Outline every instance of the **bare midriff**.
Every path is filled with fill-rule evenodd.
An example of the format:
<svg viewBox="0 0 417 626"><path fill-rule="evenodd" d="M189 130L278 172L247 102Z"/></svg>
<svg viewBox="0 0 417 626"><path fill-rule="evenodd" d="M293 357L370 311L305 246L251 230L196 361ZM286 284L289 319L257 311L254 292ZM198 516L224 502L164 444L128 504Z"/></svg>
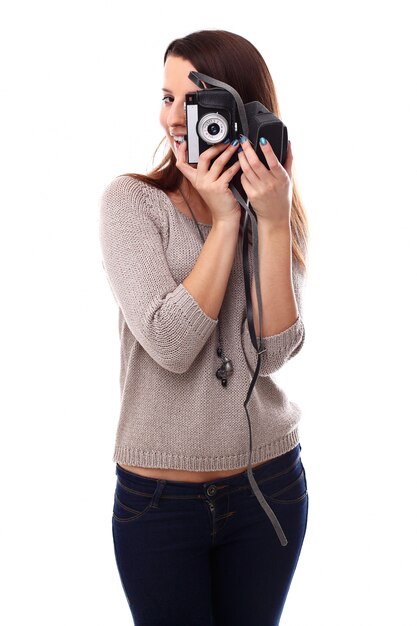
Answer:
<svg viewBox="0 0 417 626"><path fill-rule="evenodd" d="M231 476L242 473L247 469L246 467L229 470L217 471L193 471L158 468L152 468L135 466L119 463L121 467L133 473L150 478L162 479L175 481L201 483L215 480ZM252 468L254 468L269 461L264 461L258 463L252 464Z"/></svg>

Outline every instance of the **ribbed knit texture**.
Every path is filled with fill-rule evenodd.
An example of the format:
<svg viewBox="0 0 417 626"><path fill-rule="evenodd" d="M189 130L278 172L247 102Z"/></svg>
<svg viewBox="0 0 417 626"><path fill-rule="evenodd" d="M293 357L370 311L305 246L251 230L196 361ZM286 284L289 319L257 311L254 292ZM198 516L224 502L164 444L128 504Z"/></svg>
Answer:
<svg viewBox="0 0 417 626"><path fill-rule="evenodd" d="M233 361L234 371L224 389L215 374L222 362L217 353L217 321L207 316L182 283L194 267L203 245L194 220L179 211L164 192L125 174L111 181L104 190L100 202L99 232L103 267L119 310L119 333L121 345L120 380L121 405L115 443L113 461L130 465L200 471L224 470L245 467L249 461L249 429L244 403L257 364L257 355L251 341L247 324L242 255L242 237L240 233L234 261L220 314L224 354ZM304 327L302 319L302 274L297 262L293 259L293 282L300 315L293 325L279 334L264 338L267 350L261 357L261 369L247 407L252 429L252 463L268 460L291 450L299 443L298 426L301 410L270 377L299 352L304 342ZM248 247L251 278L253 265L252 246ZM212 227L200 224L205 240Z"/></svg>

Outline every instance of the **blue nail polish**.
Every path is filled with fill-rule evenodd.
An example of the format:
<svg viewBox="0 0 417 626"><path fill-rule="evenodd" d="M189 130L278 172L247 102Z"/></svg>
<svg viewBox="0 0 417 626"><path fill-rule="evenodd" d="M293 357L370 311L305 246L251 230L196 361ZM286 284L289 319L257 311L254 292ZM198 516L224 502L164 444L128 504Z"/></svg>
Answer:
<svg viewBox="0 0 417 626"><path fill-rule="evenodd" d="M232 143L233 146L237 146L239 142L238 138L237 140L236 138Z"/></svg>
<svg viewBox="0 0 417 626"><path fill-rule="evenodd" d="M267 142L266 138L262 137L260 139L260 144L262 145L266 145L267 143Z"/></svg>
<svg viewBox="0 0 417 626"><path fill-rule="evenodd" d="M221 143L226 144L230 142L230 138L227 138Z"/></svg>
<svg viewBox="0 0 417 626"><path fill-rule="evenodd" d="M241 135L240 139L241 143L244 143L246 140L247 138L245 137L247 136Z"/></svg>

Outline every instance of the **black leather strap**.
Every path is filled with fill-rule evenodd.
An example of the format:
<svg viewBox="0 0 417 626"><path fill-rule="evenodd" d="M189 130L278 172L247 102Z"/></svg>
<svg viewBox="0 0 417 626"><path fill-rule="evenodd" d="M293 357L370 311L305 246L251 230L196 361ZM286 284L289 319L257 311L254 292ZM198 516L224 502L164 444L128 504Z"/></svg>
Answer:
<svg viewBox="0 0 417 626"><path fill-rule="evenodd" d="M247 469L249 483L255 496L268 516L273 526L282 546L286 546L288 541L282 528L276 516L265 499L257 484L253 475L251 460L252 460L252 433L250 419L247 406L259 373L261 361L261 354L267 350L262 341L262 301L260 288L259 269L258 242L258 236L257 221L250 208L250 202L246 203L237 189L232 185L229 186L237 200L245 210L245 215L243 229L243 259L247 320L252 343L258 354L258 358L257 365L244 404L245 411L247 416L250 442L250 448L249 461ZM260 342L258 348L256 333L254 326L249 268L248 239L248 218L250 218L252 226L252 232L254 268L254 275L259 314Z"/></svg>
<svg viewBox="0 0 417 626"><path fill-rule="evenodd" d="M256 350L258 355L257 365L244 404L248 421L250 444L249 462L247 467L248 479L255 496L268 516L274 528L282 546L288 545L288 541L278 520L259 488L254 478L252 470L252 431L247 406L259 373L261 362L261 355L267 350L262 340L262 322L263 314L259 272L258 237L257 220L250 206L250 202L245 201L233 184L228 185L236 199L245 211L243 230L243 264L246 301L247 321L252 344ZM188 77L198 86L204 88L202 81L208 84L223 88L232 94L236 101L244 134L249 137L249 129L246 112L242 99L236 90L229 85L199 72L191 71ZM254 325L249 266L248 241L248 228L250 218L251 224L255 284L259 315L260 342L258 347L256 333Z"/></svg>
<svg viewBox="0 0 417 626"><path fill-rule="evenodd" d="M244 276L248 326L252 343L259 355L267 350L262 343L262 323L263 313L259 274L258 238L257 223L256 219L250 208L250 202L246 203L237 189L232 185L229 186L236 199L246 211L243 228L243 258ZM256 334L253 319L253 312L251 296L249 266L248 243L248 218L250 218L252 226L253 249L254 261L254 273L259 315L260 337L260 344L258 348Z"/></svg>

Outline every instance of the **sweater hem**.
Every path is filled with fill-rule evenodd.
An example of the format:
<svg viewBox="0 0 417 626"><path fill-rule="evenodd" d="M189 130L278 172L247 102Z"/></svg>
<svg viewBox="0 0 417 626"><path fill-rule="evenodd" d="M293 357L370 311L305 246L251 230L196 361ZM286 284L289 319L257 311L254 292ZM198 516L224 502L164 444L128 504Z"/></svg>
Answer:
<svg viewBox="0 0 417 626"><path fill-rule="evenodd" d="M197 456L188 456L152 450L143 450L124 446L116 445L114 450L113 461L133 466L151 468L174 469L190 471L211 471L237 469L247 467L249 462L249 452L233 455L209 457ZM299 442L299 433L298 426L285 436L271 443L262 445L252 451L252 466L256 463L269 460L284 454L294 448Z"/></svg>

